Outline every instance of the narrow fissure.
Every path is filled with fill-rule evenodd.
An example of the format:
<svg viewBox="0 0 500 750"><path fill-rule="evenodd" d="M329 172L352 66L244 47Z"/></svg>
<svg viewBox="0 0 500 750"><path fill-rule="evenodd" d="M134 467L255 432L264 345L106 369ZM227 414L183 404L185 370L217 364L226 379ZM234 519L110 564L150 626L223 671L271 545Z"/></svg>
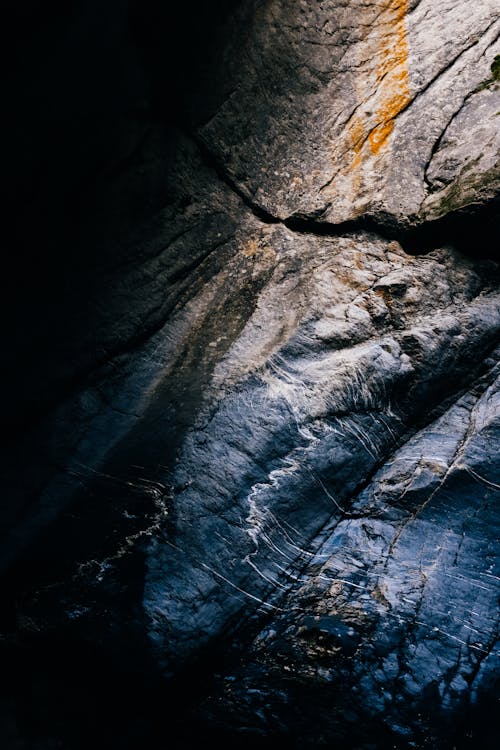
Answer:
<svg viewBox="0 0 500 750"><path fill-rule="evenodd" d="M412 226L404 226L398 222L396 218L388 215L384 221L367 214L337 224L318 220L311 216L297 214L281 219L253 201L237 184L229 175L200 137L188 131L183 132L195 143L206 165L212 169L217 175L242 201L259 220L267 224L281 224L291 231L318 236L338 237L363 232L375 234L382 239L388 241L398 241L405 252L410 255L424 255L440 246L453 246L465 255L480 259L498 259L499 250L495 241L500 232L500 196L484 204L472 204L435 219L427 220Z"/></svg>

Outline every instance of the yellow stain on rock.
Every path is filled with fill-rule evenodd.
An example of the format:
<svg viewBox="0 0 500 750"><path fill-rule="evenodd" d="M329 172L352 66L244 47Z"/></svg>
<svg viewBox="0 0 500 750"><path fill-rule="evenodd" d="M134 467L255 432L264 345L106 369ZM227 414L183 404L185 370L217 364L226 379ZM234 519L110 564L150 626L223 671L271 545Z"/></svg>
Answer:
<svg viewBox="0 0 500 750"><path fill-rule="evenodd" d="M357 193L361 183L362 162L369 155L377 156L387 146L394 127L395 119L411 100L408 67L408 44L406 22L409 0L386 0L386 4L376 24L363 44L363 55L365 63L356 84L358 104L366 103L366 109L371 110L362 112L362 107L352 116L346 126L344 147L350 154L348 170L350 176L352 195Z"/></svg>
<svg viewBox="0 0 500 750"><path fill-rule="evenodd" d="M259 242L253 238L248 240L245 244L242 249L242 253L247 257L255 257L259 253L260 249Z"/></svg>
<svg viewBox="0 0 500 750"><path fill-rule="evenodd" d="M262 238L249 238L243 245L241 249L242 254L247 258L251 258L253 260L263 261L275 258L275 252L271 246Z"/></svg>
<svg viewBox="0 0 500 750"><path fill-rule="evenodd" d="M406 16L409 4L409 0L389 0L387 8L388 15L387 22L390 26L390 33L386 36L379 52L377 76L380 82L377 99L378 99L375 117L377 124L369 133L368 139L372 153L376 156L387 143L394 127L394 121L397 116L411 100L408 67L408 43L406 27Z"/></svg>

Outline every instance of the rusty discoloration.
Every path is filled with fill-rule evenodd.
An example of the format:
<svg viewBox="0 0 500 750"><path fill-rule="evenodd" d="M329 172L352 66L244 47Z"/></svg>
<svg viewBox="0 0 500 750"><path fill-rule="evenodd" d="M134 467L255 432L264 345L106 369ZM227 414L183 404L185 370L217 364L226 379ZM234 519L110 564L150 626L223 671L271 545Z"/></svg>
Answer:
<svg viewBox="0 0 500 750"><path fill-rule="evenodd" d="M342 188L354 199L362 191L363 164L372 157L377 157L387 149L397 116L411 101L408 61L409 48L407 34L407 14L410 0L386 0L386 4L376 23L360 44L359 55L362 62L356 82L356 96L358 104L356 110L344 127L344 138L335 145L332 156L336 162L347 161L347 167L340 170L340 175L349 183Z"/></svg>
<svg viewBox="0 0 500 750"><path fill-rule="evenodd" d="M276 254L263 237L254 237L247 240L243 245L241 249L242 255L256 261L265 261L274 259Z"/></svg>
<svg viewBox="0 0 500 750"><path fill-rule="evenodd" d="M247 257L253 257L259 253L260 249L259 242L253 238L248 240L245 244L242 249L242 253Z"/></svg>
<svg viewBox="0 0 500 750"><path fill-rule="evenodd" d="M391 32L385 39L381 49L378 67L378 77L380 81L380 87L378 91L378 106L376 110L376 120L378 124L371 130L368 136L371 151L375 156L386 145L394 127L394 120L411 99L408 68L408 44L406 26L406 16L408 9L408 0L390 0L388 11L390 15Z"/></svg>

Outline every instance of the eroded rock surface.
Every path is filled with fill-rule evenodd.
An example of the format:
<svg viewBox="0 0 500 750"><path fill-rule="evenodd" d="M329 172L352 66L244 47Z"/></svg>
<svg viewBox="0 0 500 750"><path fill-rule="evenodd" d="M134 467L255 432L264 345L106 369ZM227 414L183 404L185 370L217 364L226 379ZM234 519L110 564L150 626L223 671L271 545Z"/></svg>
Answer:
<svg viewBox="0 0 500 750"><path fill-rule="evenodd" d="M96 185L76 247L88 247L46 320L69 314L47 349L43 377L30 385L41 339L8 360L13 397L7 416L23 412L22 430L5 452L2 560L7 604L1 627L6 676L0 711L6 747L18 750L89 747L195 747L210 736L224 746L387 748L496 747L499 655L498 560L500 302L498 248L499 81L494 64L500 26L497 0L432 2L246 1L221 4L220 17L175 100L176 118L162 111L162 22L172 35L171 16L152 2L148 54L142 48L140 127L127 128L125 155ZM139 10L125 17L127 60Z"/></svg>
<svg viewBox="0 0 500 750"><path fill-rule="evenodd" d="M202 138L250 199L282 219L298 214L338 223L367 214L384 223L417 223L469 205L476 189L489 200L498 188L498 124L499 86L492 76L491 65L500 49L497 0L472 4L455 0L439 4L429 1L394 0L379 2L257 2L252 14L245 5L240 24L245 28L243 50L239 36L224 50L224 59L231 69L231 92L198 128Z"/></svg>

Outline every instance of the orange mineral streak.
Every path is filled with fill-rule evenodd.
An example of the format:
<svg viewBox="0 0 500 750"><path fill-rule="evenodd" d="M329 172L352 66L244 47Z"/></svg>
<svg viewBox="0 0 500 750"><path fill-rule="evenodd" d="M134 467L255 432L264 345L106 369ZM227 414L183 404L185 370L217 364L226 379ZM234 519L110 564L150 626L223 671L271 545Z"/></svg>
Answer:
<svg viewBox="0 0 500 750"><path fill-rule="evenodd" d="M356 173L362 165L364 145L368 142L372 155L378 155L387 144L394 127L394 120L411 100L408 69L408 46L406 26L406 16L410 0L388 0L385 9L381 15L373 37L367 41L374 67L372 82L377 85L373 113L363 119L360 115L355 114L348 124L347 133L352 158L350 169ZM363 91L359 90L357 95L363 97Z"/></svg>
<svg viewBox="0 0 500 750"><path fill-rule="evenodd" d="M377 72L380 85L377 98L378 104L375 115L377 125L369 132L368 139L372 153L376 156L387 143L394 127L394 121L397 116L411 100L408 69L408 45L406 25L406 16L409 4L408 0L390 0L387 9L387 22L390 26L390 32L385 38L378 57L378 68Z"/></svg>

